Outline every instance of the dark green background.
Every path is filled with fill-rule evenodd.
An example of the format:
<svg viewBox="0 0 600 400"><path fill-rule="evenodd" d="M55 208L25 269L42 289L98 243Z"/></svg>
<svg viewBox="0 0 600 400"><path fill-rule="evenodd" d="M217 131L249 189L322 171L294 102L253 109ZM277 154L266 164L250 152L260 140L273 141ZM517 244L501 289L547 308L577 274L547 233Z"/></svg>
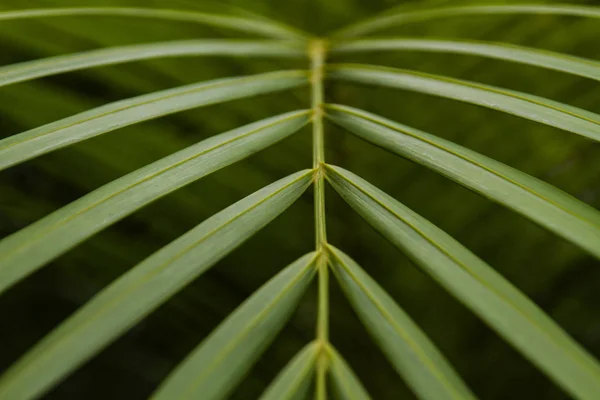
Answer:
<svg viewBox="0 0 600 400"><path fill-rule="evenodd" d="M570 244L521 217L417 165L390 154L326 124L327 161L356 172L450 233L531 297L590 352L600 358L600 263ZM265 185L311 164L311 131L307 128L279 144L165 197L88 240L16 286L0 298L0 367L1 371L84 302L127 269L216 212ZM284 214L194 282L48 394L47 399L143 399L221 320L278 270L314 247L312 197L310 192ZM0 237L10 234L113 179L214 134L285 111L309 107L307 88L192 110L123 129L60 150L0 173ZM435 342L481 399L565 399L562 391L374 231L328 188L327 193L327 225L330 242L349 253L398 301ZM600 209L600 146L581 137L512 116L466 104L398 90L334 83L326 85L327 100L357 106L459 143L547 181ZM73 73L0 88L0 138L106 103L192 82L286 68L305 68L308 62L198 57L140 62ZM105 46L187 38L238 37L242 35L191 24L124 18L93 17L0 22L0 65ZM342 59L425 71L516 89L600 112L600 83L532 67L466 56L397 52ZM600 21L554 16L473 16L413 24L380 34L467 38L515 43L600 59ZM1 9L54 6L115 5L172 7L240 12L225 5L234 4L320 34L402 3L390 0L231 0L226 2L123 0L70 1L64 0L1 0ZM414 397L365 333L336 284L332 281L331 340L351 364L375 399L410 399ZM234 399L254 399L300 347L314 338L317 296L313 287L287 327L235 393Z"/></svg>

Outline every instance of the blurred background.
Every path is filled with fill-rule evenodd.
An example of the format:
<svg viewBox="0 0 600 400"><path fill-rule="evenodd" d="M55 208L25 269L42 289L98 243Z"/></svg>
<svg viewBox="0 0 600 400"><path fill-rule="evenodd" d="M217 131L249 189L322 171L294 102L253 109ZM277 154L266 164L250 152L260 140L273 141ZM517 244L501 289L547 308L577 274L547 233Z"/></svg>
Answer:
<svg viewBox="0 0 600 400"><path fill-rule="evenodd" d="M576 247L515 214L422 167L392 155L328 124L326 128L327 160L359 174L444 229L526 293L592 354L600 358L600 263ZM307 128L269 149L211 175L165 197L98 234L0 296L0 371L5 369L39 339L124 271L221 209L281 177L311 165L311 131ZM47 399L145 399L172 369L232 310L285 265L314 248L311 191L281 216L47 394ZM0 173L0 237L6 236L110 181L204 138L281 112L309 107L307 88L187 111L122 129L49 154ZM567 395L373 230L328 187L327 194L327 228L330 242L349 253L388 291L433 340L481 399L567 399ZM551 183L595 207L600 209L600 145L575 135L495 111L405 91L328 82L326 92L327 100L360 107L466 146ZM221 57L195 57L137 62L76 72L0 88L0 137L5 137L109 102L198 81L306 66L306 60L232 59ZM0 22L0 65L108 46L192 38L242 37L236 33L183 23L127 18L62 18ZM477 57L404 51L339 57L335 60L387 65L467 79L535 94L600 113L600 86L597 82L552 71ZM558 16L474 16L417 23L382 32L378 36L447 37L509 42L600 60L600 21ZM401 4L420 6L422 1L372 0L85 0L1 0L0 9L105 5L181 8L243 14L238 7L321 34ZM331 341L348 360L375 399L414 399L412 395L364 330L332 280ZM315 336L316 292L313 286L289 324L231 398L255 399L288 360ZM464 0L434 3L454 6ZM578 4L599 4L594 0Z"/></svg>

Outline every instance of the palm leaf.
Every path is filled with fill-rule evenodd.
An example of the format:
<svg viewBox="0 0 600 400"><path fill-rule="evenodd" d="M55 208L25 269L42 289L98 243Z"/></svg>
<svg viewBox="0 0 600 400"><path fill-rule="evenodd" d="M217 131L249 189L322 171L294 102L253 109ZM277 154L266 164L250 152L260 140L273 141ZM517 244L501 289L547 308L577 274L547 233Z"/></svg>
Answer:
<svg viewBox="0 0 600 400"><path fill-rule="evenodd" d="M217 0L173 0L171 5L213 11L199 12L182 9L116 7L122 0L99 0L115 7L40 8L0 11L5 61L48 57L0 67L1 124L10 131L35 128L0 141L0 171L71 144L86 141L64 152L4 172L0 188L0 234L10 235L0 242L0 294L11 311L5 316L4 365L22 355L0 378L0 399L27 400L43 397L84 397L90 386L76 384L87 372L110 369L136 391L162 379L166 360L182 359L181 346L171 340L161 341L160 354L150 351L145 340L110 349L62 386L57 384L157 309L157 314L135 328L169 338L191 335L200 344L155 392L154 399L224 399L243 381L239 396L256 398L265 386L265 377L274 378L261 399L328 399L330 388L342 399L368 400L370 395L330 341L330 315L337 326L346 317L330 309L329 265L370 334L419 399L475 399L474 395L418 326L368 274L345 254L328 244L327 237L346 236L346 211L328 210L325 201L326 180L372 225L570 395L581 400L600 399L600 364L508 281L454 239L388 195L348 171L326 164L325 140L332 139L332 150L360 156L349 164L389 169L364 142L335 143L323 126L324 116L363 139L422 165L532 220L600 259L600 212L539 180L453 143L355 108L323 104L330 92L325 78L411 90L495 109L541 123L540 135L549 125L600 142L600 115L594 113L594 94L583 79L559 75L544 84L546 97L575 98L582 109L532 95L486 85L417 72L368 65L328 64L331 59L364 52L407 51L450 53L521 63L600 81L600 62L541 49L561 48L590 57L597 21L577 21L562 33L557 29L567 18L492 19L499 15L526 14L600 18L599 7L553 4L467 5L428 7L402 6L319 38L258 14L278 14L277 2L259 0L248 13ZM474 251L497 266L527 264L527 279L518 281L577 336L590 343L589 302L580 302L592 288L593 258L513 214L514 221L499 220L498 207L473 195L463 204L465 191L442 179L456 191L444 191L446 201L425 202L436 190L418 174L424 169L414 166L408 171L387 177L402 185L405 201L422 205L424 213L442 218L444 226L468 240ZM475 110L470 121L475 127L465 146L479 142L509 161L524 155L520 164L591 203L596 201L594 145L573 136L513 135L507 142L495 133L512 132L519 120L490 121ZM290 206L313 183L315 237L306 234L308 219L285 235L272 231L247 249L263 265L289 250L298 253L307 239L316 238L316 251L297 260L260 288L227 319L226 314L268 277L258 277L264 265L202 277L193 290L173 296L218 262L223 267L248 264L235 249ZM155 243L167 243L208 211L242 198L270 173L286 174L309 154L302 149L309 137L298 136L248 164L230 167L202 183L202 198L179 188L282 140L308 123L312 124L312 170L299 171L233 204L158 251ZM278 115L205 140L190 147L171 124L137 128L130 125L202 106L243 98L223 110L172 116L168 119L187 130L199 124L208 132L223 132L232 118L249 121L296 108L291 98L246 98L310 84L308 93L294 90L295 101L309 101L312 109ZM482 395L520 396L497 379L522 378L537 371L506 368L496 378L489 368L515 366L512 353L500 358L495 345L462 353L463 362L478 369L470 378L486 383L475 390ZM262 354L285 324L317 271L319 280L314 299L316 326L306 326L306 312L285 335L285 348L307 344L306 328L317 336L277 372ZM304 24L314 31L381 5L334 0L320 7L307 7ZM448 295L424 290L421 273L392 267L380 278L411 282L413 301L424 294L432 304ZM450 313L436 323L457 325L443 337L445 348L459 345L466 328L461 303L443 308ZM30 81L63 73L158 58L141 68L101 68L93 74L99 79ZM396 382L383 382L376 367L361 370L375 397L402 397ZM171 206L151 215L145 212L74 249L99 231L168 193ZM429 33L467 35L472 24L479 36L537 43L539 49L508 44L427 37ZM354 38L410 22L434 22L415 29L420 37ZM184 84L185 76L207 75L234 76L153 93L155 89ZM353 359L370 359L347 326L341 339L357 353ZM479 70L469 63L446 65L447 76L472 75ZM408 111L444 126L448 122L416 104L404 104ZM88 96L124 98L123 92L143 95L95 108ZM298 0L282 8L288 21L298 21L305 5ZM116 380L100 381L95 396L112 397ZM127 126L132 127L113 140L85 140ZM243 63L214 60L191 59L199 56L244 57ZM239 33L249 39L211 39L200 35ZM207 338L197 336L198 327L223 323ZM300 62L306 69L255 74ZM81 307L67 318L51 304ZM52 269L16 284L61 255ZM92 192L61 209L66 195ZM490 78L507 75L501 70L485 69ZM35 332L26 332L20 325L33 320ZM380 242L365 246L381 256ZM460 17L447 26L435 19ZM58 114L70 117L42 126ZM4 7L21 6L18 0L6 0ZM501 242L511 251L494 254ZM450 101L453 113L466 107ZM463 216L479 215L465 226ZM37 311L42 300L44 315L40 321ZM527 261L545 270L540 276ZM419 319L439 318L428 311ZM82 46L93 50L69 53ZM576 296L560 296L577 288ZM265 359L248 375L255 361ZM32 7L49 1L31 0ZM540 152L529 158L531 147Z"/></svg>
<svg viewBox="0 0 600 400"><path fill-rule="evenodd" d="M513 14L560 15L593 18L600 18L600 11L598 7L567 4L508 4L504 5L474 5L428 8L413 10L401 10L397 12L390 10L383 14L349 26L335 32L333 37L352 37L361 36L387 28L409 23L422 22L441 18L456 17L464 17L474 15L498 15Z"/></svg>
<svg viewBox="0 0 600 400"><path fill-rule="evenodd" d="M303 71L280 71L244 77L219 79L207 82L179 87L112 103L0 140L0 170L32 158L86 139L133 124L188 109L217 103L296 87L307 83L307 73Z"/></svg>
<svg viewBox="0 0 600 400"><path fill-rule="evenodd" d="M285 324L315 274L315 254L311 253L297 260L278 274L256 292L224 321L210 336L201 343L161 386L152 398L159 400L169 400L181 398L198 398L213 400L225 398L233 389Z"/></svg>
<svg viewBox="0 0 600 400"><path fill-rule="evenodd" d="M568 73L585 77L600 81L600 62L588 59L537 49L518 46L509 44L459 40L429 39L395 38L379 38L375 39L366 39L334 43L330 49L333 54L339 53L376 52L391 50L403 50L425 52L437 52L473 55L526 64Z"/></svg>
<svg viewBox="0 0 600 400"><path fill-rule="evenodd" d="M418 396L424 399L476 399L443 356L404 311L398 307L391 297L351 259L336 248L329 246L332 268L339 282L361 320L399 373ZM337 175L334 179L334 186L338 191Z"/></svg>
<svg viewBox="0 0 600 400"><path fill-rule="evenodd" d="M0 21L61 17L103 16L112 17L123 17L144 18L195 23L210 26L230 29L253 34L259 34L274 38L303 40L307 37L305 33L279 22L263 19L255 19L185 10L176 10L156 8L109 7L83 7L79 8L51 8L5 11L0 13Z"/></svg>
<svg viewBox="0 0 600 400"><path fill-rule="evenodd" d="M320 350L319 344L313 342L302 349L288 364L278 375L258 400L290 400L305 399L309 390L315 368L316 361Z"/></svg>
<svg viewBox="0 0 600 400"><path fill-rule="evenodd" d="M342 400L371 400L371 398L358 378L343 358L333 347L329 347L328 349L330 356L330 370L333 386L337 393L338 397Z"/></svg>
<svg viewBox="0 0 600 400"><path fill-rule="evenodd" d="M203 56L281 57L304 57L306 53L305 45L289 41L254 40L209 39L200 40L188 40L172 41L104 48L96 50L41 59L0 67L0 87L7 85L62 73L96 67L157 58Z"/></svg>
<svg viewBox="0 0 600 400"><path fill-rule="evenodd" d="M328 77L333 79L378 85L404 89L452 99L506 112L524 118L578 134L596 141L600 141L600 115L581 109L547 99L523 93L468 81L453 79L435 75L399 69L365 65L341 64L343 65L330 65L328 69Z"/></svg>
<svg viewBox="0 0 600 400"><path fill-rule="evenodd" d="M479 193L524 215L556 233L577 244L600 259L600 212L557 188L513 168L451 142L364 111L344 106L333 105L327 107L329 118L362 138L402 156L419 163Z"/></svg>
<svg viewBox="0 0 600 400"><path fill-rule="evenodd" d="M440 229L361 178L339 167L327 166L327 178L346 201L376 229L395 245L402 250L451 293L486 322L522 353L576 398L590 400L600 398L600 365L534 304L484 262Z"/></svg>
<svg viewBox="0 0 600 400"><path fill-rule="evenodd" d="M14 234L0 241L0 293L56 257L97 232L156 199L169 193L206 175L265 148L295 132L308 122L308 111L298 111L270 118L212 137L153 163L112 182L94 191Z"/></svg>
<svg viewBox="0 0 600 400"><path fill-rule="evenodd" d="M282 212L304 192L312 180L313 171L301 171L280 180L252 194L213 216L137 265L106 288L35 346L0 378L0 398L25 400L37 397L136 323L186 285L254 234ZM275 327L284 322L300 292L311 278L307 266L313 256L309 255L292 265L242 309L226 330L229 335L232 328L236 334L247 314L272 296L274 292L293 280L297 280L287 295L280 300L270 314L272 321L253 332L255 340L262 334L275 331ZM220 335L210 343L218 342Z"/></svg>

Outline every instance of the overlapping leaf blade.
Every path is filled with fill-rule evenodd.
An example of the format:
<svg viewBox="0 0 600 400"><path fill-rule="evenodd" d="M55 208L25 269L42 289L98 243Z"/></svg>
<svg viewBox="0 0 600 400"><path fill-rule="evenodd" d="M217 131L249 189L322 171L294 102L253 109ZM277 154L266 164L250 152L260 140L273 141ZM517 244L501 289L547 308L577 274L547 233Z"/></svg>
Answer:
<svg viewBox="0 0 600 400"><path fill-rule="evenodd" d="M340 354L333 348L330 347L328 349L330 356L329 365L333 387L338 396L342 400L371 400L371 398L358 378Z"/></svg>
<svg viewBox="0 0 600 400"><path fill-rule="evenodd" d="M312 379L319 350L319 345L313 342L303 348L288 364L278 375L258 400L295 400L307 398L308 393Z"/></svg>
<svg viewBox="0 0 600 400"><path fill-rule="evenodd" d="M243 77L219 79L207 82L179 87L112 103L0 140L0 170L68 145L133 124L184 110L217 103L296 87L307 83L307 73L303 71L279 71Z"/></svg>
<svg viewBox="0 0 600 400"><path fill-rule="evenodd" d="M593 18L600 18L600 11L598 7L570 4L494 4L490 5L467 5L416 9L412 10L408 9L390 10L383 14L348 26L334 33L334 37L355 37L364 35L387 28L409 23L420 22L449 17L462 17L474 15L532 14L543 15L560 15Z"/></svg>
<svg viewBox="0 0 600 400"><path fill-rule="evenodd" d="M246 53L252 53L252 55L301 55L303 44L306 37L303 33L278 23L270 21L262 21L236 17L174 10L154 9L114 8L73 8L71 9L51 9L33 10L13 12L0 12L0 20L28 18L68 16L102 15L123 16L150 18L169 19L180 21L197 22L213 26L236 29L251 33L263 34L279 38L290 39L298 39L302 42L291 43L288 49L288 42L281 47L277 48L274 43L267 48L257 43L255 48L250 42L236 43L231 42L224 47L221 47L225 41L218 43L214 41L218 48L212 47L194 47L198 45L205 46L209 41L174 42L167 44L154 44L138 46L134 46L118 49L105 49L92 52L74 55L62 56L51 59L42 60L24 64L7 67L0 71L0 86L7 84L31 79L52 74L90 67L98 65L106 65L129 61L138 60L160 56L176 56L206 54L220 54L229 51L231 55ZM594 17L600 17L600 12L596 8L564 5L513 5L511 6L467 6L443 8L439 9L421 10L399 14L389 14L382 18L378 18L366 23L362 23L344 31L341 36L352 36L393 25L397 23L401 23L457 15L463 15L493 13L501 14L506 13L543 13L572 15ZM597 63L591 63L592 65L584 65L581 60L570 57L559 59L559 55L538 52L532 55L530 48L525 50L529 53L522 53L523 48L519 48L518 52L513 46L506 54L501 52L507 48L501 49L499 47L491 48L487 46L484 48L471 45L465 47L464 42L453 42L449 45L447 40L443 43L424 40L412 40L410 44L405 42L399 46L407 46L420 47L420 50L424 50L422 46L427 46L428 41L431 50L448 50L460 52L472 52L469 54L477 54L495 57L501 57L515 61L528 63L532 65L545 66L561 71L574 73L596 79L598 79L597 68ZM368 394L364 390L350 369L344 362L340 355L331 348L329 350L331 354L330 365L334 385L339 389L342 394L348 398L368 398ZM284 395L281 393L292 393L290 384L297 383L308 365L307 362L312 359L313 353L315 351L314 343L308 347L296 358L292 362L287 370L283 372L272 388L267 394L271 394L271 398L279 398ZM394 137L385 135L378 131L378 135L372 135L365 133L363 137L369 136L367 139L395 151L400 154L405 155L419 146L411 147L408 151L404 147L406 143L398 144ZM578 231L575 241L581 241L583 246L594 254L598 255L598 247L594 247L596 243L597 233L594 229L590 237L588 234L589 242L585 240L587 226L583 229L577 222L575 227L567 225L570 231L563 236L571 238L571 231ZM580 110L564 105L527 95L527 100L544 101L546 105L566 112L566 114L578 114L592 123L599 124L599 120L597 115ZM36 153L38 147L34 146L33 151L29 148L20 148L18 157L27 157L22 159L12 160L8 159L1 153L2 143L0 140L0 169L4 168L43 153L55 149L51 147L44 148L41 153ZM534 201L542 201L548 199L542 197L544 190L548 189L544 184L538 181L532 183L528 181L531 187L519 188L529 193L519 192L521 200L529 195L538 196ZM229 389L230 383L219 383L207 376L205 381L206 387L198 390L203 391L201 395L204 398L206 388L210 391L212 390L220 396L225 394ZM565 223L560 218L568 218L569 216L560 215L560 210L554 210L557 219L553 221L548 222L544 209L539 214L535 214L538 218L546 221L548 227L556 231L559 231L563 228L553 224ZM243 375L243 372L236 371L236 368L248 369L251 362L246 360L247 364L239 365L236 357L232 356L231 361L228 366L221 366L223 373L229 373ZM562 193L551 192L553 196L557 196L558 200L549 202L548 206L554 206L560 209L563 204L569 204L570 208L572 199ZM400 134L410 136L414 139L419 139L434 147L439 143L433 141L432 137L429 137L430 141L419 133L417 134L404 132L405 126ZM587 207L579 208L581 206L578 202L574 207L580 209L577 212L581 211L580 215L587 215L590 222L597 217L597 212ZM92 342L96 340L95 344L90 348L84 349L82 353L77 356L82 360L89 356L84 352L89 351L95 352L97 348L104 346L102 339L94 338ZM204 351L207 363L217 360L222 361L219 357L210 356L212 346L207 343L201 347L200 352ZM221 334L226 336L232 335L228 338L223 339L224 342L239 333L239 329L235 329L230 326L229 331L223 326L224 331L220 330ZM36 390L40 392L46 389L42 385L51 385L51 380L59 378L46 378L48 383L34 383L34 388L26 390ZM505 176L506 182L504 183L514 185L513 190L518 190L520 185L521 181L515 182ZM447 151L452 156L460 158L467 153L454 152L448 151L449 147L440 150ZM478 159L473 163L480 168L486 169L490 165L482 163L481 159ZM391 47L398 46L398 42L392 43L384 43L378 42L379 49L386 46ZM187 259L181 261L177 259L173 259L173 264L179 265L181 262L181 268L193 268L190 266L183 266ZM88 344L80 341L72 347L78 350ZM584 136L592 137L598 140L597 132L587 132ZM586 387L587 382L583 382L582 389L578 389L580 394L589 389L589 385ZM422 158L420 162L427 165L427 159L428 154L421 154ZM363 126L361 122L354 121L351 123L346 120L345 122L348 126L354 124ZM68 359L63 362L76 364L82 362L79 360L72 360ZM231 151L225 144L219 151L226 152ZM532 199L528 199L532 202L527 204L531 206L530 211L534 211L535 207ZM241 348L244 339L236 339L240 344L240 351L247 350ZM302 175L302 179L306 178L308 183L310 173L306 171L306 176ZM58 372L51 371L50 374L66 374L59 369ZM198 249L197 256L202 257L206 255ZM2 256L0 252L0 277L2 269ZM450 168L446 171L439 171L450 176L451 171ZM58 144L57 148L70 143L68 141ZM11 163L4 166L2 163L3 158ZM567 385L573 394L577 391L571 386ZM195 365L193 365L187 373L191 375ZM572 343L567 337L566 348ZM34 251L32 253L36 258L40 252ZM377 120L377 124L385 125L385 128L391 128ZM271 322L269 318L260 315L260 318L266 318L267 322ZM583 365L589 359L581 358ZM221 373L215 372L215 377L221 377ZM239 229L247 228L247 225L242 224ZM239 233L239 230L232 229L233 234ZM337 109L338 112L347 112L348 110ZM505 200L507 205L510 199L508 195ZM515 94L515 92L502 91L504 94L509 93ZM2 290L2 280L0 279L0 293ZM201 266L200 271L195 273L201 273L205 268ZM592 360L591 369L595 368L595 364ZM547 123L540 117L536 120ZM514 110L519 111L519 107L515 105ZM94 232L86 231L85 236ZM417 86L423 87L421 80ZM384 207L383 213L390 210ZM557 341L562 340L562 338L559 334ZM161 262L162 258L158 258L156 262ZM186 248L182 251L187 252L190 248ZM212 337L208 340L218 341ZM121 282L121 279L110 288ZM365 43L370 47L373 43ZM461 178L456 177L454 179L460 181ZM84 239L76 238L77 242ZM330 171L335 169L335 167L330 167ZM248 212L253 212L249 206ZM571 217L577 218L577 215L571 215ZM0 244L0 250L1 252L3 244ZM451 163L450 167L453 168L455 165ZM157 257L163 252L156 253ZM127 329L122 327L115 330ZM469 162L473 161L473 158L466 161ZM162 188L161 190L175 190ZM76 140L76 141L85 139L85 137ZM302 381L301 384L306 384L306 381ZM96 327L101 330L103 326ZM360 272L360 267L355 265ZM237 375L233 380L238 380ZM98 125L106 125L103 122ZM452 159L456 161L458 165L458 159ZM344 174L337 170L338 174ZM495 173L488 170L487 173ZM565 212L569 215L569 209ZM256 357L259 355L253 355L250 357ZM182 243L180 250L184 247ZM200 360L195 362L201 364ZM573 123L572 128L577 124ZM226 162L221 160L218 163ZM358 114L353 114L353 116L358 116ZM388 145L388 141L393 143ZM536 189L539 193L534 193ZM348 261L352 264L352 259ZM581 397L586 399L591 397ZM461 151L466 149L459 148ZM534 348L533 353L537 352ZM126 191L131 190L128 187ZM595 225L593 229L598 228ZM200 246L206 246L201 243ZM218 247L218 244L212 247ZM226 351L231 350L228 347ZM495 303L491 302L494 307ZM519 99L523 100L523 96ZM491 160L483 160L493 162ZM179 253L176 257L180 257ZM540 331L544 330L540 327ZM483 187L483 180L481 184Z"/></svg>
<svg viewBox="0 0 600 400"><path fill-rule="evenodd" d="M468 81L464 81L435 75L406 70L368 65L339 64L329 66L327 76L332 79L379 85L389 87L404 89L452 99L498 110L524 118L575 133L600 142L600 115L581 109L547 99L523 93Z"/></svg>
<svg viewBox="0 0 600 400"><path fill-rule="evenodd" d="M295 132L309 121L309 111L297 111L270 118L212 137L153 163L105 185L16 233L0 241L0 293L13 284L72 247L99 231L152 201L204 176L265 148Z"/></svg>
<svg viewBox="0 0 600 400"><path fill-rule="evenodd" d="M280 214L300 196L311 183L313 172L308 170L296 173L280 180L252 194L213 216L134 267L106 288L35 346L8 371L0 378L0 398L25 400L35 398L136 323L183 287L205 271ZM278 309L268 314L274 319L258 329L255 334L272 335L288 314L312 275L307 268L314 255L308 255L296 262L254 299L252 305L233 315L246 315L248 308L255 309L269 299L275 291L282 288L284 283L294 283L293 289L278 304ZM236 330L244 325L239 322L239 317L226 329L234 329L234 333L241 333ZM223 375L224 382L233 375ZM220 340L214 338L210 343Z"/></svg>
<svg viewBox="0 0 600 400"><path fill-rule="evenodd" d="M284 269L256 292L224 321L219 327L190 354L161 386L152 398L159 400L169 400L183 398L198 398L213 400L225 398L234 388L284 325L311 281L316 272L314 252L302 257Z"/></svg>
<svg viewBox="0 0 600 400"><path fill-rule="evenodd" d="M327 114L332 120L361 137L388 150L421 164L491 199L509 207L582 247L600 259L600 212L592 207L548 184L513 168L451 142L361 110L345 106L332 105L327 107Z"/></svg>
<svg viewBox="0 0 600 400"><path fill-rule="evenodd" d="M589 78L600 81L600 62L588 59L537 49L518 46L502 43L483 42L460 40L430 39L396 38L374 38L336 43L332 44L331 53L338 53L377 52L389 50L401 50L425 52L440 52L473 55L521 63L564 72Z"/></svg>
<svg viewBox="0 0 600 400"><path fill-rule="evenodd" d="M306 40L307 34L279 22L262 18L258 19L218 14L205 13L187 10L181 10L154 8L114 7L73 7L71 8L53 8L18 10L0 12L0 21L62 17L71 17L98 16L144 18L195 23L216 27L231 29L248 33L283 39Z"/></svg>
<svg viewBox="0 0 600 400"><path fill-rule="evenodd" d="M297 42L287 41L259 40L207 39L197 39L193 40L186 40L162 42L105 48L96 50L41 59L0 67L0 87L33 79L89 68L157 58L204 56L285 57L304 57L306 52L305 45Z"/></svg>
<svg viewBox="0 0 600 400"><path fill-rule="evenodd" d="M371 278L349 257L330 245L331 264L335 275L359 317L396 369L404 378L413 391L422 399L476 399L443 356L410 318L376 282ZM340 187L334 183L336 190ZM336 183L338 178L332 178Z"/></svg>
<svg viewBox="0 0 600 400"><path fill-rule="evenodd" d="M395 245L402 250L451 293L480 317L542 370L576 398L587 400L597 399L600 395L600 365L532 302L484 262L440 229L391 197L354 174L339 167L327 166L327 178L346 201L376 229Z"/></svg>

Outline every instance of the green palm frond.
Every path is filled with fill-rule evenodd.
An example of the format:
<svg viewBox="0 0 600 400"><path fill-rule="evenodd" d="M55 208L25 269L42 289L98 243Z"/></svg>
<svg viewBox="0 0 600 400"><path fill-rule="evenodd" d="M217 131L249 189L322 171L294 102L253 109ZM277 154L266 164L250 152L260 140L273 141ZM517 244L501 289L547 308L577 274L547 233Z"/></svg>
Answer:
<svg viewBox="0 0 600 400"><path fill-rule="evenodd" d="M493 43L461 40L394 38L375 38L335 43L331 47L331 54L387 51L398 50L428 52L442 52L487 57L499 60L505 60L568 73L600 81L600 62L569 55L502 43Z"/></svg>
<svg viewBox="0 0 600 400"><path fill-rule="evenodd" d="M189 109L274 91L282 90L301 85L306 83L306 73L302 71L286 71L263 74L259 76L221 79L211 82L191 85L142 96L110 104L3 139L0 143L0 155L3 161L0 165L2 169L57 149L95 136L150 119Z"/></svg>
<svg viewBox="0 0 600 400"><path fill-rule="evenodd" d="M490 267L441 230L356 175L337 167L329 167L328 177L334 187L355 210L395 245L402 250L457 298L476 313L514 345L578 398L590 398L600 395L600 364L589 356L539 309ZM335 256L342 260L344 268L357 274L361 271L346 258ZM395 311L398 326L408 327L409 323L402 321L400 311ZM374 319L374 312L365 310L360 313ZM361 282L369 282L368 276L352 278ZM424 387L430 389L434 386L424 381ZM464 394L445 397L466 398ZM426 398L445 398L425 395ZM373 295L375 305L379 303ZM378 333L379 341L384 341ZM373 321L367 325L376 325Z"/></svg>
<svg viewBox="0 0 600 400"><path fill-rule="evenodd" d="M444 358L414 323L358 265L346 255L330 246L334 271L347 295L364 324L384 351L396 369L404 378L419 397L431 399L476 399Z"/></svg>
<svg viewBox="0 0 600 400"><path fill-rule="evenodd" d="M254 40L240 40L219 39L215 40L186 40L124 46L53 57L10 65L0 68L0 86L7 85L48 76L90 68L158 58L179 57L210 56L276 57L303 57L306 50L301 43L290 41Z"/></svg>
<svg viewBox="0 0 600 400"><path fill-rule="evenodd" d="M419 10L404 10L400 7L398 11L390 10L380 16L347 27L335 33L333 37L349 37L360 36L393 26L408 23L421 22L443 18L459 16L483 15L488 14L494 15L511 14L564 15L594 18L600 18L600 11L595 7L591 7L567 4L507 4L493 5L474 5L443 7Z"/></svg>
<svg viewBox="0 0 600 400"><path fill-rule="evenodd" d="M438 96L449 98L499 110L538 122L546 124L587 137L600 142L600 115L560 103L530 95L466 81L462 81L426 74L396 69L365 65L331 65L328 76L335 79L372 84L417 91Z"/></svg>
<svg viewBox="0 0 600 400"><path fill-rule="evenodd" d="M182 22L187 22L231 29L253 34L258 33L269 36L292 39L306 39L305 34L278 22L237 17L225 15L203 13L186 10L154 9L144 8L110 7L81 7L79 8L54 8L7 11L0 13L0 20L15 20L49 18L69 16L110 16L172 20Z"/></svg>
<svg viewBox="0 0 600 400"><path fill-rule="evenodd" d="M0 400L40 399L109 345L155 315L188 333L194 348L168 358L182 360L148 395L155 399L225 399L240 385L247 385L264 400L313 398L327 400L330 388L342 399L385 398L363 375L377 365L359 365L347 354L353 336L337 338L337 300L331 293L330 271L359 319L396 372L419 399L484 399L465 367L438 342L440 335L405 301L419 291L420 276L406 294L388 289L413 273L398 267L400 256L362 234L359 221L325 202L328 183L363 219L570 396L582 400L600 399L600 363L553 316L509 281L510 272L496 264L477 242L485 237L470 225L475 218L500 218L486 232L490 244L506 238L516 228L530 230L509 257L539 257L541 265L555 256L563 262L594 263L579 249L600 260L600 210L577 196L577 179L558 185L538 165L560 160L563 167L571 155L596 151L600 137L597 91L565 96L561 84L539 85L541 91L515 89L514 73L490 69L476 75L472 64L423 62L424 71L413 68L414 57L481 57L485 63L503 62L588 86L600 82L600 62L592 55L504 42L492 37L493 27L481 23L482 41L444 36L444 32L463 32L444 21L520 15L529 22L542 15L553 30L559 18L568 17L597 22L573 26L571 38L584 31L600 35L598 6L550 4L402 6L319 37L271 17L140 6L133 0L129 4L81 7L32 8L0 11L0 42L7 43L7 65L0 67L0 107L9 133L0 139L0 222L7 217L16 227L4 229L0 247L0 294L8 299L53 265L94 263L106 277L101 285L81 265L65 274L82 288L76 309L35 344L17 349L18 358L0 377ZM315 322L315 333L287 335L291 344L273 366L259 361L287 324L296 319ZM307 205L301 198L312 185L314 243L305 255L283 269L280 262L292 252L306 253L304 224ZM399 173L392 154L364 147L366 141L460 184L453 185L410 165ZM57 180L62 186L22 192L22 174ZM411 23L437 35L428 38L406 33L364 38L372 33L402 28ZM181 312L190 317L190 327L174 315L153 311L169 305L176 293ZM585 163L573 176L585 183L597 182L600 170ZM352 16L362 12L343 0L333 0L324 6ZM363 55L390 59L394 66L345 61ZM362 174L364 170L395 193L389 194L334 162ZM495 211L494 202L540 225L524 225L508 213ZM554 253L530 252L541 241L560 243ZM94 89L88 98L68 83L71 76ZM121 230L136 221L146 228L144 239ZM208 271L231 257L232 274ZM369 259L384 260L386 280L381 280ZM377 90L402 89L402 101L392 100ZM359 255L369 274L334 244ZM300 302L317 276L316 298ZM29 214L17 206L33 202L43 213ZM237 248L249 240L243 253L252 252L256 262L238 255ZM474 128L462 136L461 117ZM346 104L354 102L377 110L377 114ZM527 26L504 34L527 36ZM45 35L55 35L70 46L46 40ZM424 197L432 207L422 213L419 204ZM404 124L409 119L435 135ZM308 26L319 19L313 10L307 16ZM518 151L503 154L498 142ZM226 38L198 38L205 34L225 34ZM423 295L424 300L438 301L443 295ZM467 197L462 186L484 197ZM467 116L459 107L478 106ZM449 202L430 198L443 192ZM487 115L497 118L500 135ZM247 34L249 38L228 37L234 32ZM290 14L295 21L294 1L289 1ZM17 57L18 49L36 56ZM108 27L106 21L129 21ZM527 125L528 135L514 131ZM436 226L439 214L448 218ZM272 272L262 266L276 264Z"/></svg>
<svg viewBox="0 0 600 400"><path fill-rule="evenodd" d="M109 286L76 314L59 327L29 353L0 379L0 396L8 398L29 398L37 395L58 379L76 367L126 330L188 283L206 270L282 212L305 191L312 179L312 170L292 175L268 186L216 214L142 262ZM310 276L306 271L313 257L309 256L300 260L292 270L297 270L301 265L303 276Z"/></svg>
<svg viewBox="0 0 600 400"><path fill-rule="evenodd" d="M153 398L164 399L199 397L210 399L223 398L231 391L257 358L283 326L308 286L315 271L314 265L315 254L308 254L290 265L261 288L220 325L173 373L157 391Z"/></svg>

